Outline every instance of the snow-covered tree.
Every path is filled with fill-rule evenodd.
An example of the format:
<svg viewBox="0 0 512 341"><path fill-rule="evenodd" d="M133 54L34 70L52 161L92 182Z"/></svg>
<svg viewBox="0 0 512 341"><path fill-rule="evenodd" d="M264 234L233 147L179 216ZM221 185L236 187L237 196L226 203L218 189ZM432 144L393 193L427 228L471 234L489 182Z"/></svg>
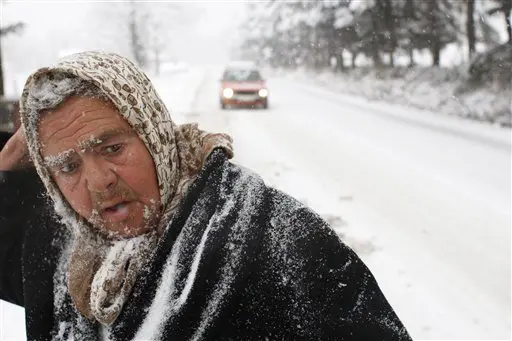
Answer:
<svg viewBox="0 0 512 341"><path fill-rule="evenodd" d="M142 68L146 67L147 63L147 52L142 35L142 31L146 22L145 18L140 15L140 3L136 3L132 0L130 3L130 10L128 20L128 29L130 36L130 48L133 56L135 60Z"/></svg>
<svg viewBox="0 0 512 341"><path fill-rule="evenodd" d="M331 0L315 1L297 0L295 1L273 1L249 3L251 16L245 25L245 41L241 45L243 50L264 59L272 65L289 66L303 65L313 68L322 68L335 64L341 70L345 67L344 54L352 54L352 65L357 55L362 54L371 59L376 66L383 65L386 54L389 66L394 66L395 54L408 54L411 60L410 64L414 66L413 51L427 49L432 55L433 65L439 66L441 50L451 43L458 43L461 47L467 42L471 53L476 50L475 43L485 40L486 44L494 39L492 29L485 22L475 7L478 2L491 0L367 0ZM506 7L509 0L493 0L494 4L501 3L499 8L487 8L493 13Z"/></svg>
<svg viewBox="0 0 512 341"><path fill-rule="evenodd" d="M412 50L418 50L427 49L432 53L433 65L439 66L441 50L447 45L460 39L462 32L459 26L460 11L461 7L457 4L461 4L460 0L431 0L427 1L417 0L404 0L400 2L400 23L398 37L400 46L409 53L411 60L411 65L415 63L412 58Z"/></svg>
<svg viewBox="0 0 512 341"><path fill-rule="evenodd" d="M141 66L145 68L151 68L157 74L160 70L160 65L163 60L172 58L173 42L178 38L176 32L183 29L201 14L201 7L197 4L168 3L146 2L131 1L123 4L109 2L95 3L93 12L97 14L97 20L101 21L104 28L104 34L99 38L109 42L113 45L117 46L116 50L128 55Z"/></svg>

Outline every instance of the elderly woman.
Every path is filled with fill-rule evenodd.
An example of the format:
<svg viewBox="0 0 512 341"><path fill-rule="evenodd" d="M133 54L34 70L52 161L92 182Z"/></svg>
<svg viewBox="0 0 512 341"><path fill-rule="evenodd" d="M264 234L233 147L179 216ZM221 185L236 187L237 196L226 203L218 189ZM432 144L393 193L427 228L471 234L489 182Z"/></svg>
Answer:
<svg viewBox="0 0 512 341"><path fill-rule="evenodd" d="M42 219L36 233L44 236L39 243L26 244L13 262L0 258L2 283L12 282L9 277L23 278L24 287L0 289L3 298L26 306L28 339L193 340L314 340L411 340L405 329L384 297L371 273L354 253L340 241L332 229L314 212L289 196L266 185L259 176L229 161L232 155L231 140L227 135L203 132L194 125L176 126L146 75L127 59L111 53L85 52L68 57L52 67L40 69L28 78L21 101L21 117L26 139L19 132L7 143L22 148L26 144L34 165L60 221ZM4 150L0 169L8 170L16 165L13 149ZM24 239L6 240L1 245L13 244L21 250ZM1 190L13 190L14 183L5 180Z"/></svg>

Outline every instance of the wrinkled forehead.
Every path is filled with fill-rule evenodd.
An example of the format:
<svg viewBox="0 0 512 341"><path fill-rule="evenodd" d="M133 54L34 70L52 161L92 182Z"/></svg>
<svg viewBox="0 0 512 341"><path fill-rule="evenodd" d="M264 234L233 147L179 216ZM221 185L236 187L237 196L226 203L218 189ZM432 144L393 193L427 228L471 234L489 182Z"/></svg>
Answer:
<svg viewBox="0 0 512 341"><path fill-rule="evenodd" d="M135 131L131 125L127 122L114 105L101 99L77 96L72 96L63 103L55 110L48 110L42 113L38 124L39 138L41 145L40 150L42 154L55 153L70 149L85 150L104 142L115 138L126 137L135 135Z"/></svg>

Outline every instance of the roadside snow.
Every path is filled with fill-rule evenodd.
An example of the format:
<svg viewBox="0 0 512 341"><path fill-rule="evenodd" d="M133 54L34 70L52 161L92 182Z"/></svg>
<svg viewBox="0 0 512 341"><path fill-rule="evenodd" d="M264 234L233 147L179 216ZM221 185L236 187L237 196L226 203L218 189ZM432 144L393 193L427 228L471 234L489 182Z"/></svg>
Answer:
<svg viewBox="0 0 512 341"><path fill-rule="evenodd" d="M314 72L305 70L289 71L275 70L275 74L308 83L321 86L334 92L355 95L374 101L395 103L432 111L437 113L471 119L509 127L512 125L512 88L495 85L479 88L470 92L462 93L456 89L465 76L465 71L462 67L456 68L430 68L424 67L410 68L401 68L377 70L362 67L342 73L334 73L330 71Z"/></svg>
<svg viewBox="0 0 512 341"><path fill-rule="evenodd" d="M186 119L185 117L190 111L196 99L198 89L203 80L204 74L204 70L197 68L192 68L190 69L180 69L166 72L162 72L159 76L149 75L152 82L163 101L166 105L174 122L178 124L185 123Z"/></svg>

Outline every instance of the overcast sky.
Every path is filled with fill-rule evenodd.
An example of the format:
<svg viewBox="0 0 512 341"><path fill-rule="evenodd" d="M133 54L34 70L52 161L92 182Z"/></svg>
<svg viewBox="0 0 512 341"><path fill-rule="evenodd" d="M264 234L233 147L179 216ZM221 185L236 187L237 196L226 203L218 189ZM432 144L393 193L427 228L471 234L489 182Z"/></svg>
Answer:
<svg viewBox="0 0 512 341"><path fill-rule="evenodd" d="M20 74L26 74L41 66L52 63L61 55L69 52L92 49L106 50L129 55L127 19L131 6L129 2L111 1L46 1L42 0L32 1L18 1L1 0L1 27L21 20L26 25L21 34L13 34L2 39L2 52L7 89L18 87L15 83ZM185 61L191 63L222 63L229 60L229 53L237 34L237 27L245 15L245 6L242 1L213 1L173 1L165 2L145 1L136 3L139 14L146 13L150 25L161 27L157 39L164 44L164 55L167 59Z"/></svg>

